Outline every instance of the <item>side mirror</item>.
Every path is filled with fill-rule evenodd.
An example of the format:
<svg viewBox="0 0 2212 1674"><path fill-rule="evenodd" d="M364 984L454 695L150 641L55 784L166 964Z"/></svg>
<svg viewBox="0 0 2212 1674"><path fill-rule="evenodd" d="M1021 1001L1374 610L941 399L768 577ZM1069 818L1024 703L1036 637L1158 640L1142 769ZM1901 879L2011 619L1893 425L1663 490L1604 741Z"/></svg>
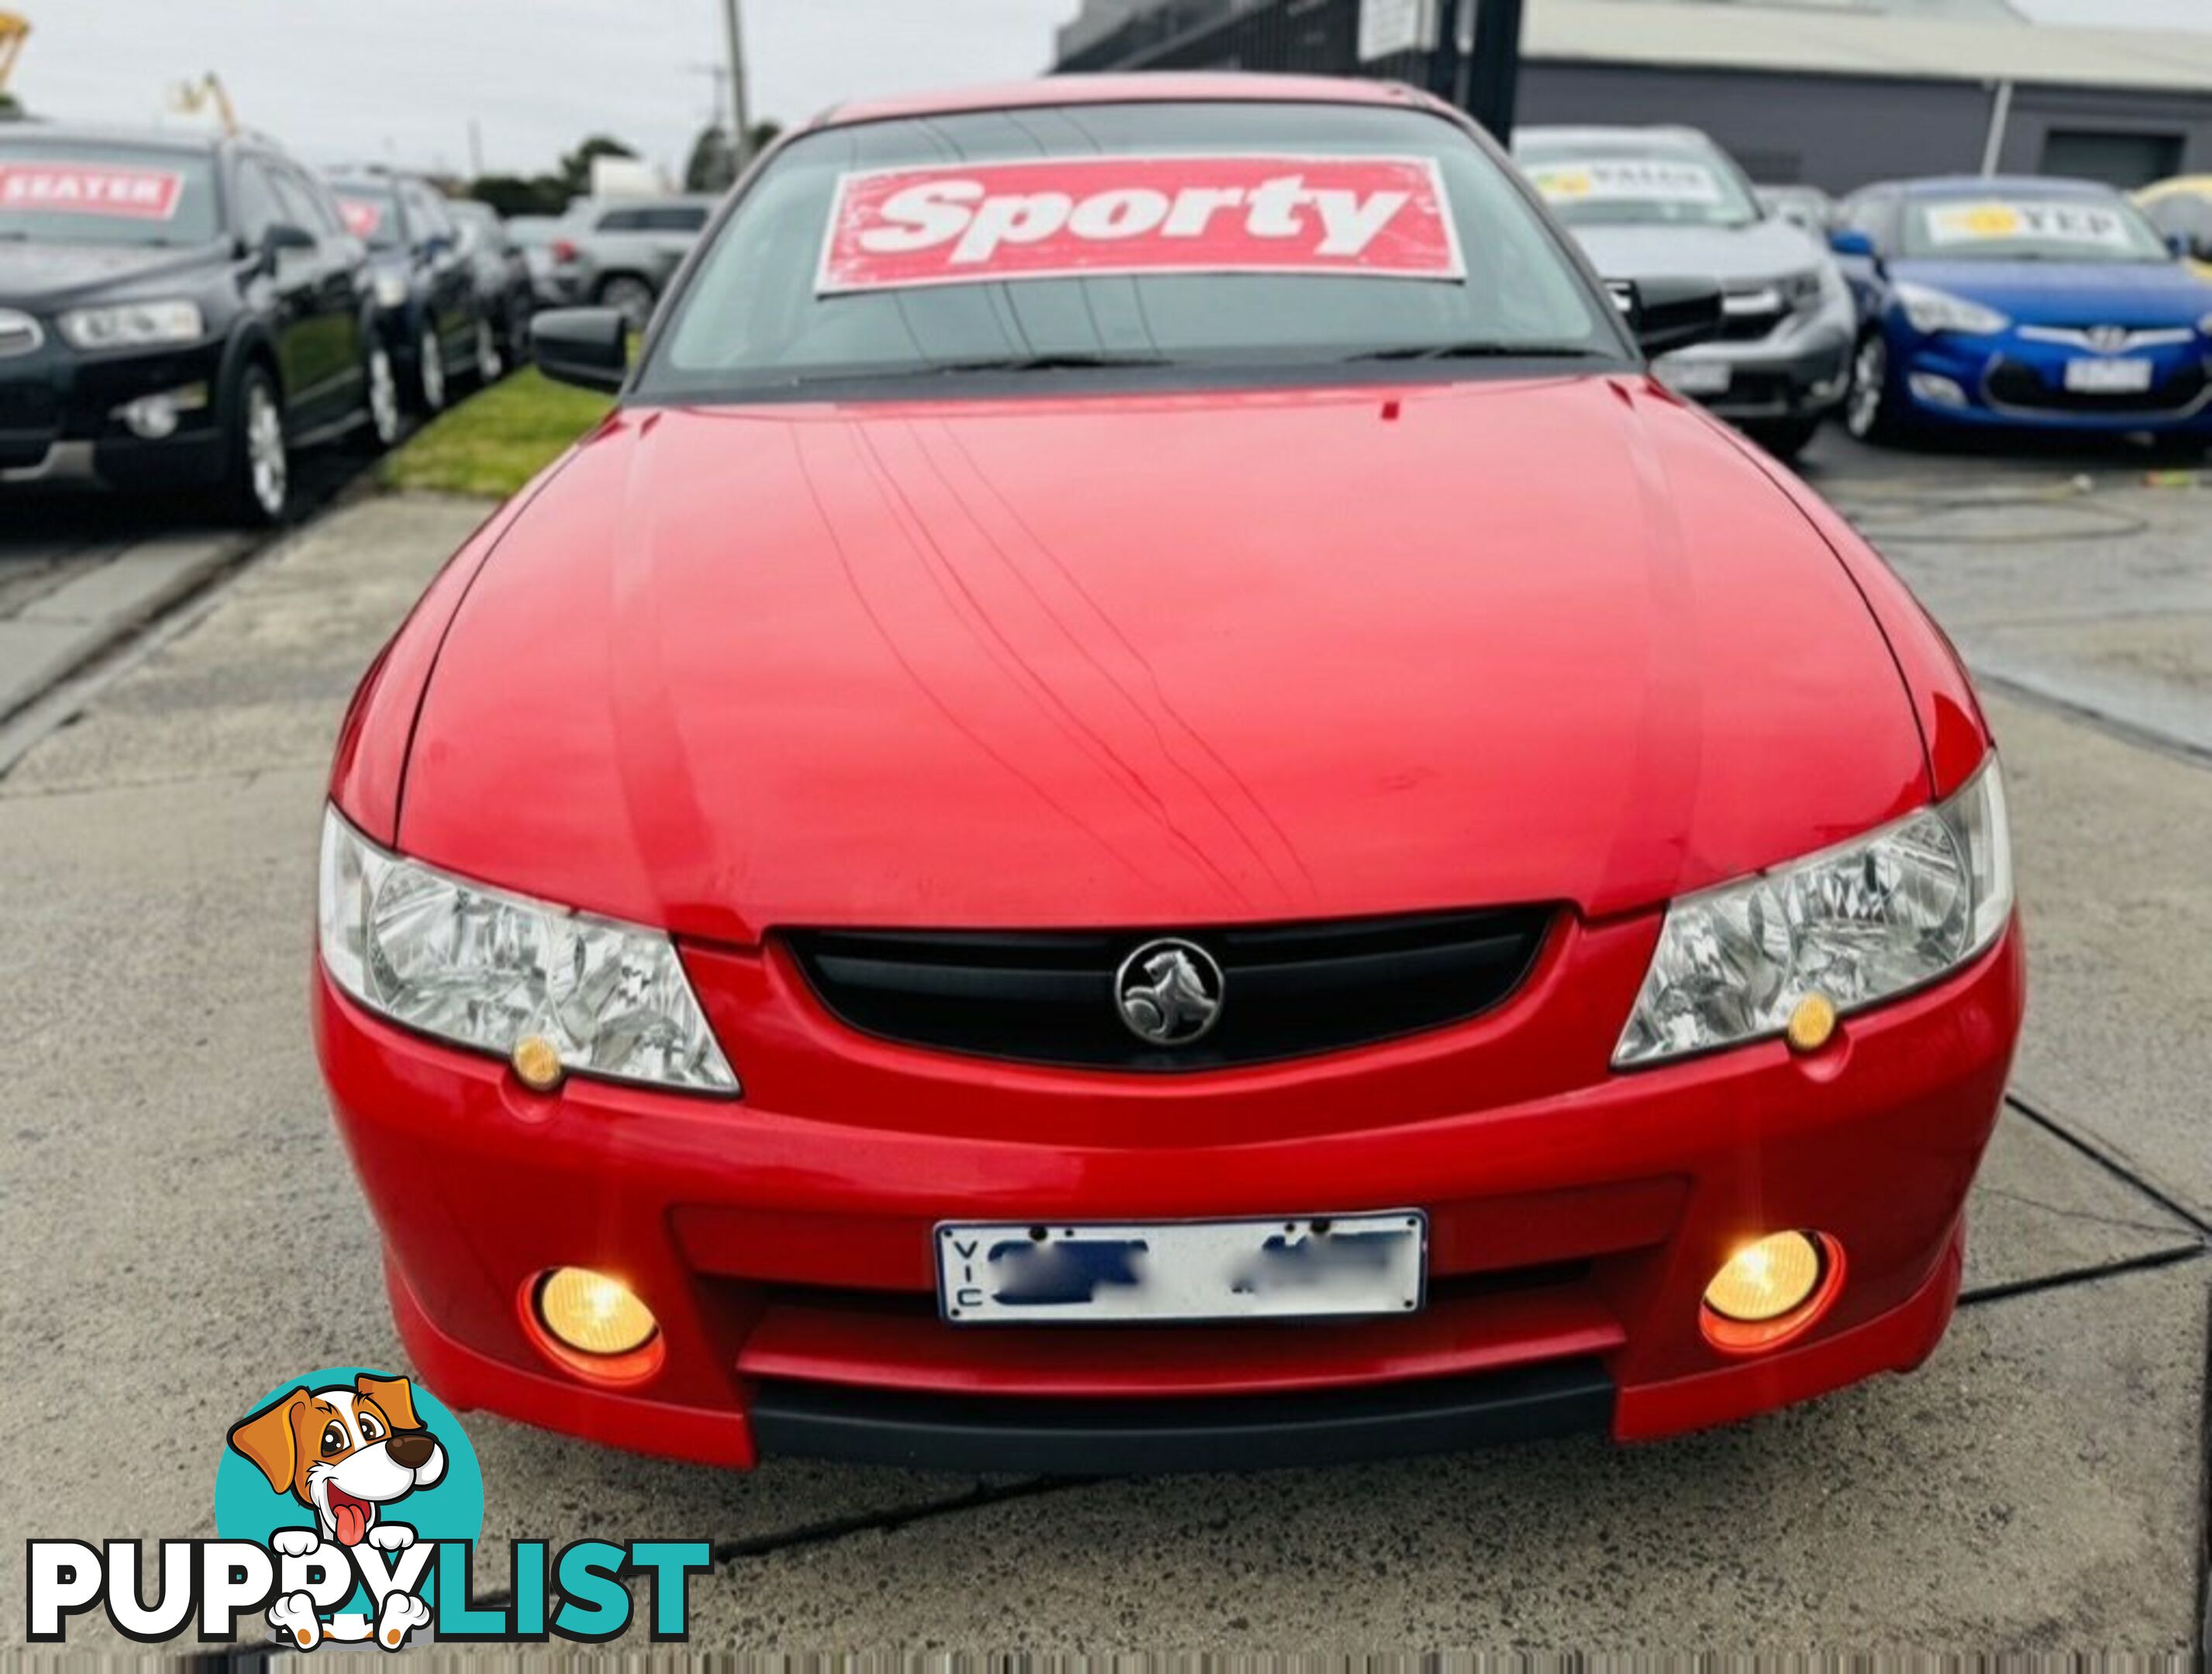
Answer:
<svg viewBox="0 0 2212 1674"><path fill-rule="evenodd" d="M265 265L273 270L285 252L312 251L317 247L318 241L313 234L297 225L287 222L274 222L264 227L259 252Z"/></svg>
<svg viewBox="0 0 2212 1674"><path fill-rule="evenodd" d="M2198 251L2197 242L2185 232L2176 231L2167 234L2165 240L2170 251L2179 258L2188 259L2197 255Z"/></svg>
<svg viewBox="0 0 2212 1674"><path fill-rule="evenodd" d="M605 392L618 392L627 375L629 320L619 309L595 307L552 309L532 316L531 341L533 361L544 375L555 380Z"/></svg>
<svg viewBox="0 0 2212 1674"><path fill-rule="evenodd" d="M1869 260L1876 258L1877 252L1872 237L1862 229L1839 227L1831 231L1827 236L1831 251L1837 256Z"/></svg>
<svg viewBox="0 0 2212 1674"><path fill-rule="evenodd" d="M1719 337L1725 327L1725 291L1718 280L1682 277L1613 282L1609 287L1633 335L1646 355L1654 357Z"/></svg>

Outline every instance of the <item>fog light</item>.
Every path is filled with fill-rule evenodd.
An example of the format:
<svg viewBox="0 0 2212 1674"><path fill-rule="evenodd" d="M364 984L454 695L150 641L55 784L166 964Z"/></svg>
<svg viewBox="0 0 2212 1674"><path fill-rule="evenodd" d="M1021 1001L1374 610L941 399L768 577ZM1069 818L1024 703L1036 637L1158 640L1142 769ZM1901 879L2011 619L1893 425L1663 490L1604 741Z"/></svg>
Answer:
<svg viewBox="0 0 2212 1674"><path fill-rule="evenodd" d="M1765 1324L1784 1317L1805 1304L1820 1285L1825 1264L1821 1246L1805 1233L1792 1231L1771 1234L1738 1250L1718 1271L1705 1292L1705 1305L1723 1319L1742 1324Z"/></svg>
<svg viewBox="0 0 2212 1674"><path fill-rule="evenodd" d="M590 1356L613 1356L631 1353L648 1342L658 1330L652 1311L625 1285L609 1276L582 1268L565 1267L550 1272L541 1283L536 1307L547 1330L562 1344Z"/></svg>
<svg viewBox="0 0 2212 1674"><path fill-rule="evenodd" d="M114 409L114 416L141 440L163 440L177 432L182 414L202 411L207 406L207 387L204 383L184 385L135 399Z"/></svg>
<svg viewBox="0 0 2212 1674"><path fill-rule="evenodd" d="M1962 409L1969 403L1963 387L1954 379L1940 374L1917 373L1911 375L1908 381L1911 391L1915 397L1928 404Z"/></svg>
<svg viewBox="0 0 2212 1674"><path fill-rule="evenodd" d="M176 403L167 396L158 395L143 397L128 403L120 409L121 420L137 437L150 440L162 440L173 435L178 428L179 414Z"/></svg>

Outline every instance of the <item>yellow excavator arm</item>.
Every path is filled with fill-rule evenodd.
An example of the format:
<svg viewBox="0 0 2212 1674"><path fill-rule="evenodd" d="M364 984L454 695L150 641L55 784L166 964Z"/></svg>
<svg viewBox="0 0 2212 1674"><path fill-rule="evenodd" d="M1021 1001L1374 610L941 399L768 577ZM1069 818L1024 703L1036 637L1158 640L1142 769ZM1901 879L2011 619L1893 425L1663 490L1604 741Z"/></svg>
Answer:
<svg viewBox="0 0 2212 1674"><path fill-rule="evenodd" d="M0 93L4 93L12 70L30 31L28 20L15 14L0 9Z"/></svg>
<svg viewBox="0 0 2212 1674"><path fill-rule="evenodd" d="M239 130L235 112L219 76L211 70L197 81L179 83L174 91L173 104L180 112L195 114L212 105L226 134L235 135Z"/></svg>

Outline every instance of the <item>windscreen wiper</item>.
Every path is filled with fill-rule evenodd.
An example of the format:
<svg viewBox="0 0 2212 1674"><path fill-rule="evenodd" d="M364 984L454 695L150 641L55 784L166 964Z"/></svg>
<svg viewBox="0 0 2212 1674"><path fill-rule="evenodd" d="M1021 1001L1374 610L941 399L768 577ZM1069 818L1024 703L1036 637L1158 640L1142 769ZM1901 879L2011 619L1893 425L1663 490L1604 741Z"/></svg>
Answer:
<svg viewBox="0 0 2212 1674"><path fill-rule="evenodd" d="M1168 357L1154 355L1114 354L1084 351L1056 351L929 363L916 371L923 373L1022 373L1075 369L1115 368L1173 365Z"/></svg>
<svg viewBox="0 0 2212 1674"><path fill-rule="evenodd" d="M1373 361L1436 361L1465 359L1613 359L1617 356L1586 345L1537 343L1520 343L1484 340L1400 346L1365 351L1346 357L1346 364Z"/></svg>

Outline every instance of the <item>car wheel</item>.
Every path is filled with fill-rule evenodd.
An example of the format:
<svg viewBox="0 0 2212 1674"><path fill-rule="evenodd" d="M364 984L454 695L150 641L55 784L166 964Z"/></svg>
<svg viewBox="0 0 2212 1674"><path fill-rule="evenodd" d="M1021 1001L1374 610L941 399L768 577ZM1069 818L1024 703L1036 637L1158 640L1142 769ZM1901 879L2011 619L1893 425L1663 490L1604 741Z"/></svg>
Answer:
<svg viewBox="0 0 2212 1674"><path fill-rule="evenodd" d="M1813 440L1820 425L1820 418L1809 416L1749 424L1745 427L1746 434L1769 454L1784 462L1794 461Z"/></svg>
<svg viewBox="0 0 2212 1674"><path fill-rule="evenodd" d="M600 306L614 308L623 313L632 331L642 331L649 319L656 300L652 286L635 276L617 275L604 281L599 288L597 300Z"/></svg>
<svg viewBox="0 0 2212 1674"><path fill-rule="evenodd" d="M380 341L370 348L364 370L367 422L355 433L365 451L380 453L397 443L402 422L401 399L398 379L388 348Z"/></svg>
<svg viewBox="0 0 2212 1674"><path fill-rule="evenodd" d="M1890 361L1886 338L1877 331L1864 337L1854 358L1849 389L1844 403L1845 428L1856 440L1875 442L1893 440L1899 428L1890 390Z"/></svg>
<svg viewBox="0 0 2212 1674"><path fill-rule="evenodd" d="M416 347L416 397L424 412L434 415L446 407L448 391L442 345L433 324L424 324Z"/></svg>
<svg viewBox="0 0 2212 1674"><path fill-rule="evenodd" d="M234 520L252 526L268 526L282 520L289 505L290 483L284 412L281 396L272 374L262 364L249 365L241 377L227 441L228 461L225 490L226 509Z"/></svg>
<svg viewBox="0 0 2212 1674"><path fill-rule="evenodd" d="M499 380L506 370L506 361L498 335L488 319L479 319L475 329L474 365L477 379L480 386L487 387Z"/></svg>

